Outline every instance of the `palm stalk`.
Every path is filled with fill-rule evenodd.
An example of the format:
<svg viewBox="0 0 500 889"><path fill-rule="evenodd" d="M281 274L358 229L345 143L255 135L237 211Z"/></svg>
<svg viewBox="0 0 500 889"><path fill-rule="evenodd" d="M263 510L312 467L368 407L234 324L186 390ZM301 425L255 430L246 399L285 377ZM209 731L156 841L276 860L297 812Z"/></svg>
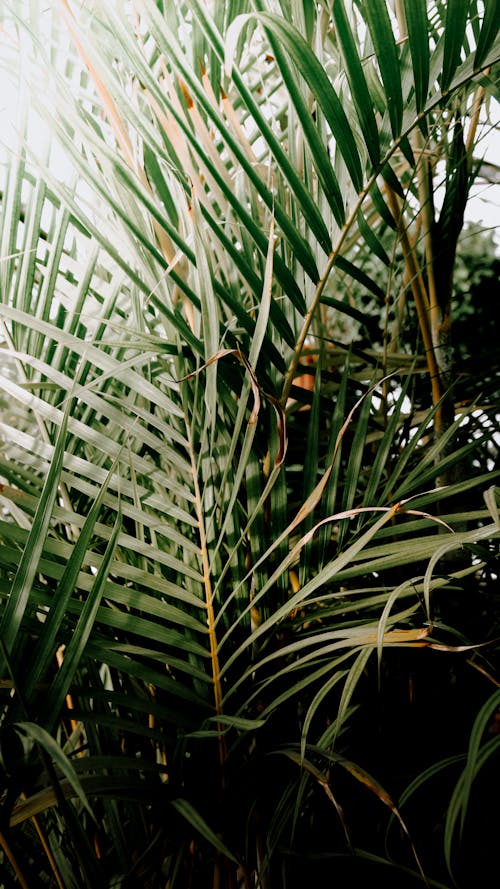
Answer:
<svg viewBox="0 0 500 889"><path fill-rule="evenodd" d="M13 39L29 49L28 87L47 132L46 151L34 147L27 120L2 182L1 409L0 633L17 682L11 695L4 663L1 752L10 831L21 833L35 816L44 836L28 863L30 870L49 868L53 885L137 883L147 886L295 885L317 848L350 861L383 861L386 851L353 846L340 770L403 828L393 867L421 876L425 869L396 799L357 757L357 712L366 712L365 683L381 681L395 658L455 657L471 650L488 673L483 639L471 638L441 611L458 590L471 590L499 536L495 468L475 469L491 444L491 429L463 435L475 420L474 406L441 423L449 378L438 328L448 316L461 206L468 194L481 101L495 87L500 45L491 4L464 4L457 16L423 0L399 3L396 18L384 0L326 5L168 2L69 4L40 18L18 1L5 17ZM483 718L474 732L468 771L453 790L443 863L452 872L451 840L459 814L466 811L478 761L488 762L494 748L481 746ZM398 290L412 292L420 334L410 342L389 343ZM385 338L367 343L343 329L381 329L348 294L352 286L363 288L385 313ZM428 155L448 159L446 195L438 224L432 213L436 180ZM427 373L426 403L406 406L416 379ZM449 553L460 549L475 556L443 572ZM435 486L461 464L469 471L443 488ZM25 866L3 849L19 880ZM59 176L55 147L71 172ZM453 508L457 493L468 499L465 511ZM367 256L378 267L382 284L367 269ZM428 885L443 885L431 864ZM56 771L52 787L43 756ZM33 744L27 744L25 701Z"/></svg>

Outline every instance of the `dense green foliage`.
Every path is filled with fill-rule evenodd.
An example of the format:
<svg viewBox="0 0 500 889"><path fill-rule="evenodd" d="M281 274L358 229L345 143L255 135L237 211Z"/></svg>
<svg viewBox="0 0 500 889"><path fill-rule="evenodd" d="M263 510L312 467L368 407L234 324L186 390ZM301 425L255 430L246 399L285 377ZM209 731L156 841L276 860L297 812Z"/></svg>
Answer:
<svg viewBox="0 0 500 889"><path fill-rule="evenodd" d="M477 887L495 862L498 821L483 801L499 762L498 448L497 365L484 370L496 297L496 257L482 266L483 237L473 263L459 241L470 185L481 172L475 151L499 82L498 2L227 0L65 2L42 9L17 0L4 11L4 64L20 76L19 140L3 171L0 230L0 436L0 590L2 823L0 827L1 886L267 889L383 880L385 886ZM35 140L28 106L44 127ZM470 339L471 318L483 342Z"/></svg>

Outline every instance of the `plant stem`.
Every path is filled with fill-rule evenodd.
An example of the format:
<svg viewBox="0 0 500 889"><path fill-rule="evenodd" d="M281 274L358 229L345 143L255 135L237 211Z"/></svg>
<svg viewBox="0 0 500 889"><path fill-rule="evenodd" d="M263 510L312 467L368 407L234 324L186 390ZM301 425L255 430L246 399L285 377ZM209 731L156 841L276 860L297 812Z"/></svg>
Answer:
<svg viewBox="0 0 500 889"><path fill-rule="evenodd" d="M425 351L426 359L430 377L432 392L433 405L437 405L442 398L442 389L439 371L429 322L430 302L421 271L409 238L397 197L391 189L387 188L388 202L396 224L408 272L410 285L414 299ZM436 427L439 423L438 411L436 417Z"/></svg>
<svg viewBox="0 0 500 889"><path fill-rule="evenodd" d="M15 856L3 832L0 831L0 846L3 850L14 872L15 876L21 887L21 889L29 889L29 886L23 874Z"/></svg>
<svg viewBox="0 0 500 889"><path fill-rule="evenodd" d="M198 477L191 432L187 425L187 435L190 448L191 462L195 495L196 507L202 564L207 622L210 646L215 715L221 716L223 712L222 689L220 678L220 668L215 621L215 614L213 604L213 592L211 580L210 562L208 554L207 541L204 519L202 499ZM221 725L218 724L218 750L222 787L224 783L224 772L227 755L227 747Z"/></svg>

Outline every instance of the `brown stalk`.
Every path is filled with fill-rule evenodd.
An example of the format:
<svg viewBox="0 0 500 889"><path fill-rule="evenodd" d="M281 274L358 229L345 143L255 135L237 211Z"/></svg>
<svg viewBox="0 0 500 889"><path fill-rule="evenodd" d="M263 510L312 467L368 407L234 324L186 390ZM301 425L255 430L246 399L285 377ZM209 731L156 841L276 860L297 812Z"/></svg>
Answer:
<svg viewBox="0 0 500 889"><path fill-rule="evenodd" d="M411 244L398 200L392 189L387 188L388 202L396 224L404 257L423 341L432 390L433 404L437 406L442 396L442 389L438 365L433 342L431 325L429 321L431 305L420 267ZM436 428L440 427L439 409L436 415Z"/></svg>
<svg viewBox="0 0 500 889"><path fill-rule="evenodd" d="M29 889L29 885L26 880L21 870L13 851L10 846L4 834L0 830L0 846L3 850L5 855L13 870L16 878L22 888L23 889Z"/></svg>
<svg viewBox="0 0 500 889"><path fill-rule="evenodd" d="M204 591L212 670L212 677L215 715L219 717L223 715L223 700L222 687L220 679L220 666L217 647L217 636L215 630L215 614L213 604L213 593L205 527L201 506L202 500L189 427L187 433L191 447L193 480L200 542L200 553L202 562ZM218 722L218 742L219 764L221 768L221 782L224 787L224 772L227 755L227 746L225 737L223 733L222 725Z"/></svg>
<svg viewBox="0 0 500 889"><path fill-rule="evenodd" d="M418 220L422 225L427 277L427 288L426 288L415 252L408 235L396 195L391 190L387 189L391 210L397 223L400 240L405 259L407 276L412 291L425 350L427 364L431 383L433 404L438 404L443 396L439 357L439 334L441 317L436 288L433 235L434 219L431 161L426 158L421 131L417 126L412 133L413 146L417 160L416 170L420 208ZM401 36L407 39L407 28L405 12L401 0L396 1L396 14ZM435 419L436 431L439 436L442 427L442 411L439 407Z"/></svg>
<svg viewBox="0 0 500 889"><path fill-rule="evenodd" d="M66 889L55 859L48 843L41 825L37 817L32 815L32 821L38 834L41 844L50 865L52 872L57 884L58 889Z"/></svg>
<svg viewBox="0 0 500 889"><path fill-rule="evenodd" d="M419 158L417 165L418 186L420 206L420 215L423 222L423 235L426 264L428 294L429 302L429 316L432 342L436 351L439 347L440 312L436 288L434 256L434 246L432 234L435 220L432 193L432 172L430 168L430 161L425 157L421 131L417 129L414 132L414 148Z"/></svg>
<svg viewBox="0 0 500 889"><path fill-rule="evenodd" d="M468 159L470 165L472 150L474 145L481 109L486 95L484 87L478 86L472 107L470 124L465 147ZM484 71L486 75L490 72L489 68Z"/></svg>

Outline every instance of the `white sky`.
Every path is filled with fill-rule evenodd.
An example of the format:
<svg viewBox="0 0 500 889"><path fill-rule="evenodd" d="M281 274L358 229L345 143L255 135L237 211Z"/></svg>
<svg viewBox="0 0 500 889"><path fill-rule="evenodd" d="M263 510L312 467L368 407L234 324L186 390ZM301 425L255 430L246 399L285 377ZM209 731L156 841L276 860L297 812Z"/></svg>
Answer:
<svg viewBox="0 0 500 889"><path fill-rule="evenodd" d="M500 224L500 105L494 101L491 108L491 115L494 120L495 128L487 130L477 147L476 156L497 168L494 172L496 176L494 185L479 181L473 186L466 213L466 220L482 223L486 227L496 229L496 238L500 245Z"/></svg>

